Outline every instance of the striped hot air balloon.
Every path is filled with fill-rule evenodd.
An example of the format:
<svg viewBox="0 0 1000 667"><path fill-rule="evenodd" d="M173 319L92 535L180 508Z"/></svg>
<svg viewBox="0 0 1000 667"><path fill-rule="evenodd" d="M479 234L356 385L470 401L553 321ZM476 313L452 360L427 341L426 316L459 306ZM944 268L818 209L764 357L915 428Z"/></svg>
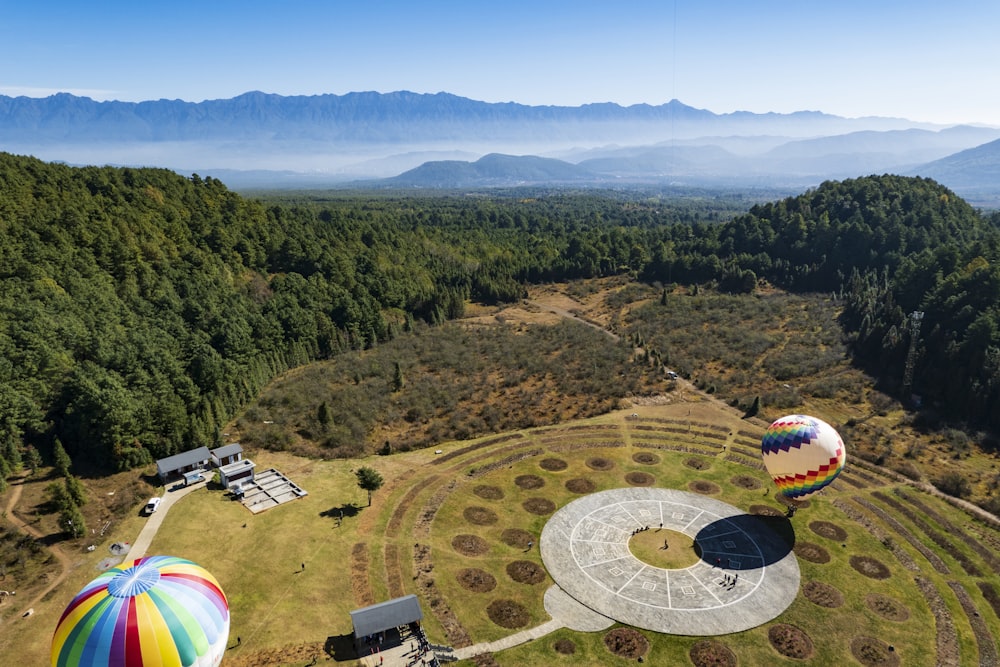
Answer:
<svg viewBox="0 0 1000 667"><path fill-rule="evenodd" d="M228 642L230 619L227 599L217 581L209 572L189 560L168 556L152 556L119 565L104 572L81 590L66 608L54 633L51 651L51 666L56 667L140 667L218 667Z"/></svg>
<svg viewBox="0 0 1000 667"><path fill-rule="evenodd" d="M764 464L780 492L788 498L801 499L818 491L831 483L842 472L846 457L845 446L837 431L824 421L807 415L790 415L781 418L772 423L762 438L762 453Z"/></svg>

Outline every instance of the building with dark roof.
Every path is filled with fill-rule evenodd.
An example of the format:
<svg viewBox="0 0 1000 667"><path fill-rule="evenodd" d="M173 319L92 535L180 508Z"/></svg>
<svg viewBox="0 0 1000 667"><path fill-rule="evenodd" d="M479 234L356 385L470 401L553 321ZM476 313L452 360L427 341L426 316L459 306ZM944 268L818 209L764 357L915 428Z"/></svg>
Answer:
<svg viewBox="0 0 1000 667"><path fill-rule="evenodd" d="M181 476L185 473L195 470L208 468L211 455L207 447L202 446L198 448L160 459L156 461L158 475L163 483L173 478Z"/></svg>
<svg viewBox="0 0 1000 667"><path fill-rule="evenodd" d="M233 443L211 450L211 460L213 465L218 468L237 462L243 458L243 449L240 443Z"/></svg>

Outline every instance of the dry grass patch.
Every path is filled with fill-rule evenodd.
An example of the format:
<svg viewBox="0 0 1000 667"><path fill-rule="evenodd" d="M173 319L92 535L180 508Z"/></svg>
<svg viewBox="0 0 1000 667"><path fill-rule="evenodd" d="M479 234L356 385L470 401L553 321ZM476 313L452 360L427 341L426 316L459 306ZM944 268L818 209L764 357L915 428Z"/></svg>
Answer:
<svg viewBox="0 0 1000 667"><path fill-rule="evenodd" d="M496 486L488 485L478 485L473 489L473 493L478 497L489 500L499 500L504 499L505 495L502 489Z"/></svg>
<svg viewBox="0 0 1000 667"><path fill-rule="evenodd" d="M772 626L768 629L768 639L774 649L783 656L791 658L805 660L813 655L813 644L808 634L799 628L789 624L780 623Z"/></svg>
<svg viewBox="0 0 1000 667"><path fill-rule="evenodd" d="M819 606L831 609L841 607L845 600L843 594L836 588L828 584L817 581L809 581L802 588L804 596L811 602Z"/></svg>
<svg viewBox="0 0 1000 667"><path fill-rule="evenodd" d="M496 588L497 582L493 575L483 570L476 568L467 568L459 571L456 577L459 583L463 588L472 592L481 593L489 592Z"/></svg>
<svg viewBox="0 0 1000 667"><path fill-rule="evenodd" d="M565 488L573 493L580 494L588 494L594 492L596 489L596 485L591 480L584 478L575 478L565 482Z"/></svg>
<svg viewBox="0 0 1000 667"><path fill-rule="evenodd" d="M507 545L516 548L527 549L529 544L534 540L533 534L525 530L512 528L503 530L501 537L501 541Z"/></svg>
<svg viewBox="0 0 1000 667"><path fill-rule="evenodd" d="M514 481L515 485L524 490L533 490L541 488L545 485L545 480L537 475L528 474L517 476Z"/></svg>
<svg viewBox="0 0 1000 667"><path fill-rule="evenodd" d="M688 567L696 563L700 557L692 538L682 533L667 529L655 530L642 530L630 538L628 545L631 552L639 560L650 565L666 569L680 569Z"/></svg>
<svg viewBox="0 0 1000 667"><path fill-rule="evenodd" d="M530 498L522 503L522 507L529 513L541 516L549 515L555 511L556 507L554 502L546 498Z"/></svg>
<svg viewBox="0 0 1000 667"><path fill-rule="evenodd" d="M650 644L648 639L642 633L632 628L620 627L612 630L604 636L604 644L610 652L617 656L633 660L645 655L649 650Z"/></svg>
<svg viewBox="0 0 1000 667"><path fill-rule="evenodd" d="M841 543L845 542L847 538L847 533L843 528L836 524L825 521L813 521L808 525L811 531L820 536Z"/></svg>
<svg viewBox="0 0 1000 667"><path fill-rule="evenodd" d="M564 470L568 467L568 463L565 460L557 458L546 458L539 462L539 466L544 470L551 472L556 472Z"/></svg>
<svg viewBox="0 0 1000 667"><path fill-rule="evenodd" d="M907 607L897 600L891 597L877 593L869 593L865 598L865 602L868 608L883 618L896 622L906 622L910 617L910 613Z"/></svg>
<svg viewBox="0 0 1000 667"><path fill-rule="evenodd" d="M499 599L490 603L487 608L487 614L492 622L501 627L509 629L518 629L528 624L530 616L527 610L523 605L516 601L508 599Z"/></svg>
<svg viewBox="0 0 1000 667"><path fill-rule="evenodd" d="M505 568L508 575L514 581L520 583L534 585L545 581L546 575L544 568L532 561L520 560L509 563Z"/></svg>
<svg viewBox="0 0 1000 667"><path fill-rule="evenodd" d="M736 656L728 646L716 640L702 640L695 643L689 651L689 657L694 667L736 667L738 663Z"/></svg>
<svg viewBox="0 0 1000 667"><path fill-rule="evenodd" d="M831 557L828 551L821 546L809 542L797 541L793 549L796 555L801 558L812 563L823 564L828 563Z"/></svg>
<svg viewBox="0 0 1000 667"><path fill-rule="evenodd" d="M487 508L476 506L466 508L463 512L463 516L469 523L482 526L492 525L498 522L498 517L495 512Z"/></svg>
<svg viewBox="0 0 1000 667"><path fill-rule="evenodd" d="M455 551L465 556L471 556L473 557L483 555L489 551L489 543L484 539L476 535L466 534L455 535L451 543Z"/></svg>
<svg viewBox="0 0 1000 667"><path fill-rule="evenodd" d="M850 646L852 654L856 660L867 667L894 667L900 664L900 660L898 654L891 650L889 645L878 639L865 636L858 636L853 639Z"/></svg>
<svg viewBox="0 0 1000 667"><path fill-rule="evenodd" d="M850 557L850 563L851 567L861 574L870 578L880 580L889 578L891 573L887 566L877 559L867 556L854 555Z"/></svg>
<svg viewBox="0 0 1000 667"><path fill-rule="evenodd" d="M651 474L644 472L637 472L639 471L626 474L625 479L627 483L633 486L650 486L655 483L655 478Z"/></svg>
<svg viewBox="0 0 1000 667"><path fill-rule="evenodd" d="M704 495L718 495L722 490L720 486L713 482L705 480L696 480L689 482L688 487L690 491Z"/></svg>

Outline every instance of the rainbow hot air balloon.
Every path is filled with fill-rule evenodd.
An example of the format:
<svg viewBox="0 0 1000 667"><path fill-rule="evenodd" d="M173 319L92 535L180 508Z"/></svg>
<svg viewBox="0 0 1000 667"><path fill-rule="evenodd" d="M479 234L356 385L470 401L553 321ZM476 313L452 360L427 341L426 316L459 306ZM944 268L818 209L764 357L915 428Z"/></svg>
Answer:
<svg viewBox="0 0 1000 667"><path fill-rule="evenodd" d="M846 455L844 443L836 430L822 420L807 415L789 415L776 420L766 431L762 439L762 453L765 466L781 493L788 498L801 499L818 491L830 484L840 473L844 467Z"/></svg>
<svg viewBox="0 0 1000 667"><path fill-rule="evenodd" d="M215 578L206 570L188 560L167 556L152 556L119 565L106 571L83 588L69 604L59 621L52 640L51 663L52 667L140 667L218 667L228 642L230 619L227 599Z"/></svg>

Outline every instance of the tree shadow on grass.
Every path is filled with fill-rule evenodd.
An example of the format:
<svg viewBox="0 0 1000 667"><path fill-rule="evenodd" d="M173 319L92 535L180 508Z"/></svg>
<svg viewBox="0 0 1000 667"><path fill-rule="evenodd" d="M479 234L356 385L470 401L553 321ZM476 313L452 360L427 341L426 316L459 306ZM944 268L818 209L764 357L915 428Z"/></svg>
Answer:
<svg viewBox="0 0 1000 667"><path fill-rule="evenodd" d="M338 662L351 661L357 660L359 657L355 649L353 638L353 634L346 634L335 636L329 636L324 645L324 650L330 658Z"/></svg>
<svg viewBox="0 0 1000 667"><path fill-rule="evenodd" d="M319 513L320 517L330 518L338 520L345 518L351 518L357 516L363 508L359 507L355 503L351 502L338 506L332 507Z"/></svg>

